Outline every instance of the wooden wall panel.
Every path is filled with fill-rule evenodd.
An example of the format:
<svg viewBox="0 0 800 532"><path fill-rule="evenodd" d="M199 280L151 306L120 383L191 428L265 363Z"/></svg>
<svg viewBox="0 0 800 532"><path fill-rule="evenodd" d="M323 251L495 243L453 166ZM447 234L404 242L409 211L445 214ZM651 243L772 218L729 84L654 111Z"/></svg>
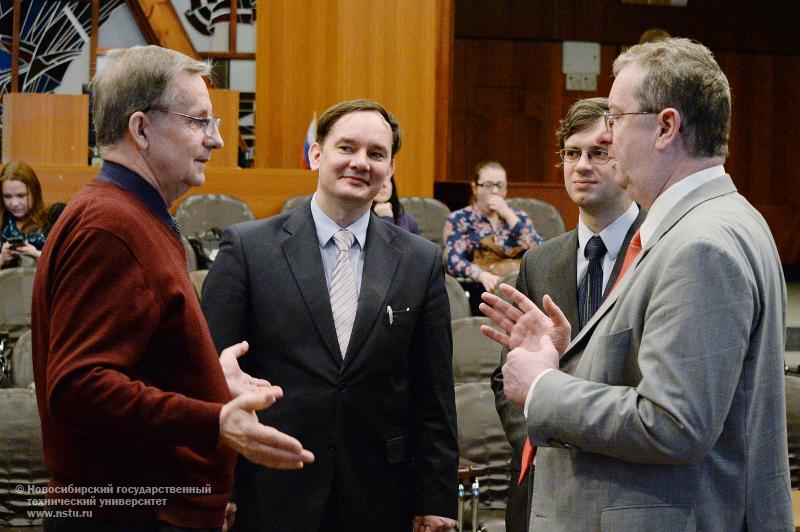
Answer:
<svg viewBox="0 0 800 532"><path fill-rule="evenodd" d="M239 119L239 92L234 90L209 88L209 92L214 116L221 118L220 133L224 142L223 150L215 150L208 165L209 168L234 168L238 167Z"/></svg>
<svg viewBox="0 0 800 532"><path fill-rule="evenodd" d="M86 164L89 158L88 147L88 95L70 95L31 93L6 93L3 98L3 123L2 158L4 163L19 158L31 164L48 164L73 166Z"/></svg>
<svg viewBox="0 0 800 532"><path fill-rule="evenodd" d="M769 223L785 265L800 265L800 243L795 234L800 222L800 170L794 162L794 153L800 142L800 107L795 101L800 89L800 42L795 35L800 18L800 3L744 0L690 2L687 8L627 5L611 0L552 2L521 0L460 0L456 3L451 126L451 155L447 180L468 180L473 165L483 158L497 158L508 167L511 186L529 187L530 192L541 193L539 183L560 183L561 173L556 164L553 131L570 104L577 98L607 95L611 84L611 65L621 46L634 44L645 29L660 26L675 35L692 37L709 46L729 79L733 97L733 108L730 153L726 166L741 193L762 213ZM601 72L596 93L566 92L561 67L561 43L564 39L601 42Z"/></svg>
<svg viewBox="0 0 800 532"><path fill-rule="evenodd" d="M436 121L437 113L445 113L449 100L437 101L437 96L450 93L436 77L440 51L445 42L438 35L452 26L439 19L450 14L451 0L371 0L339 0L324 2L309 0L264 0L259 2L256 110L256 162L257 167L296 168L300 165L303 142L308 124L315 110L318 116L331 105L344 99L369 98L380 102L396 115L404 132L403 147L397 160L398 188L406 195L432 195L437 149L446 150L446 146L437 147Z"/></svg>
<svg viewBox="0 0 800 532"><path fill-rule="evenodd" d="M598 77L598 90L593 92L565 91L565 76L561 73L562 43L456 39L454 44L453 97L451 120L451 156L448 175L439 180L463 181L471 179L476 164L487 159L497 160L506 167L509 181L559 183L563 182L563 173L555 166L559 161L556 152L558 148L554 134L560 119L577 99L607 94L611 84L611 65L616 54L615 46L601 47L601 73Z"/></svg>

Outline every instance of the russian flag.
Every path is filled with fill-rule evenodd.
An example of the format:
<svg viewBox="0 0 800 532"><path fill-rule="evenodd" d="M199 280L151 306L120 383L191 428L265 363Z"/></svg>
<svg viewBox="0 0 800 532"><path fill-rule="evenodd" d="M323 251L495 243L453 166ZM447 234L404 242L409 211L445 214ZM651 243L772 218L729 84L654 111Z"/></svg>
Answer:
<svg viewBox="0 0 800 532"><path fill-rule="evenodd" d="M301 161L301 165L303 169L310 169L310 162L308 154L309 148L315 141L317 125L316 113L315 111L313 117L309 124L306 135Z"/></svg>

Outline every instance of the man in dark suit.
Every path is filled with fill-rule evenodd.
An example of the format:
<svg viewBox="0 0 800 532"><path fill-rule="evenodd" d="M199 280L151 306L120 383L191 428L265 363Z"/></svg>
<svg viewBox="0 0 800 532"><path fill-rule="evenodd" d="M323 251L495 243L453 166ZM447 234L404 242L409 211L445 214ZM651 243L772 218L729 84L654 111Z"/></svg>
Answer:
<svg viewBox="0 0 800 532"><path fill-rule="evenodd" d="M619 273L630 240L643 221L645 215L614 181L616 164L608 155L608 147L601 137L606 133L603 112L609 110L606 97L578 100L569 110L556 132L560 147L559 154L563 162L565 187L572 201L578 205L580 213L578 227L525 252L516 287L535 302L541 303L545 294L549 295L563 311L571 326L574 337L597 307L592 306L588 295L590 280L587 245L596 235L603 244L599 249L602 273L602 296L609 292ZM506 527L509 532L527 531L532 487L532 468L521 478L521 458L528 433L522 410L504 396L502 368L508 351L502 350L500 363L492 377L492 387L495 393L497 409L513 451L506 515Z"/></svg>
<svg viewBox="0 0 800 532"><path fill-rule="evenodd" d="M372 201L394 170L394 158L401 144L400 128L392 115L374 101L345 101L328 109L318 123L316 142L308 149L311 168L319 173L318 189L310 201L294 211L265 220L236 225L227 230L203 290L203 307L216 346L228 346L230 338L248 339L251 351L240 360L251 374L282 385L286 398L262 418L278 429L300 437L317 458L315 464L290 475L239 461L234 488L238 508L237 525L243 531L406 531L449 530L455 523L458 455L449 308L439 247L380 219L370 212Z"/></svg>

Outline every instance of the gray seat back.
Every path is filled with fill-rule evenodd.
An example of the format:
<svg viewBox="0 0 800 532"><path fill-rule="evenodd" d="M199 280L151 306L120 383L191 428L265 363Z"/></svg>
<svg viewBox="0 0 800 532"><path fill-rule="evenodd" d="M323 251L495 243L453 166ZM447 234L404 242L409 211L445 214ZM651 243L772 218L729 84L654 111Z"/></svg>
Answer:
<svg viewBox="0 0 800 532"><path fill-rule="evenodd" d="M176 209L175 217L181 229L182 233L188 237L194 237L213 228L223 230L236 223L254 220L255 216L249 206L241 200L230 196L217 194L192 195L183 200Z"/></svg>
<svg viewBox="0 0 800 532"><path fill-rule="evenodd" d="M530 218L536 230L541 237L546 240L565 232L565 225L561 216L554 206L544 201L532 198L522 197L513 197L506 200L507 204L512 207L523 210Z"/></svg>
<svg viewBox="0 0 800 532"><path fill-rule="evenodd" d="M445 274L446 286L448 298L450 305L451 320L455 320L471 316L471 311L468 296L457 279L449 274Z"/></svg>
<svg viewBox="0 0 800 532"><path fill-rule="evenodd" d="M499 362L501 349L499 345L485 336L480 331L480 325L493 325L489 318L473 316L452 321L453 349L453 366L455 382L489 382L492 374Z"/></svg>
<svg viewBox="0 0 800 532"><path fill-rule="evenodd" d="M23 326L30 326L31 320L31 305L35 268L7 268L0 271L0 317L0 326L12 327Z"/></svg>
<svg viewBox="0 0 800 532"><path fill-rule="evenodd" d="M290 198L285 201L281 209L281 213L285 213L293 210L297 208L310 199L312 195L299 195Z"/></svg>
<svg viewBox="0 0 800 532"><path fill-rule="evenodd" d="M444 248L443 235L443 231L446 220L450 213L450 209L442 202L433 198L409 196L399 198L399 200L405 211L413 217L417 223L420 233L420 235L436 243L441 247Z"/></svg>

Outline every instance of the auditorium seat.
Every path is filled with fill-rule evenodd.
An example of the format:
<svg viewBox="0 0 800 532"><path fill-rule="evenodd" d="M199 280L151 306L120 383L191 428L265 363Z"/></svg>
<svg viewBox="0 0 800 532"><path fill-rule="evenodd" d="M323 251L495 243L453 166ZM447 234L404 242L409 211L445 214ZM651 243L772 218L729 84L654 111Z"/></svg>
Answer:
<svg viewBox="0 0 800 532"><path fill-rule="evenodd" d="M281 209L281 213L285 213L291 211L295 209L310 199L312 195L299 195L290 198L285 201Z"/></svg>
<svg viewBox="0 0 800 532"><path fill-rule="evenodd" d="M453 349L453 361L454 379L456 383L471 382L489 382L492 374L499 362L501 349L499 345L485 336L480 331L480 325L493 325L489 318L472 316L452 321Z"/></svg>
<svg viewBox="0 0 800 532"><path fill-rule="evenodd" d="M23 327L29 327L31 322L31 308L33 285L36 268L8 268L0 270L0 295L0 327L15 329Z"/></svg>
<svg viewBox="0 0 800 532"><path fill-rule="evenodd" d="M204 269L200 270L196 270L189 273L190 278L192 282L196 293L199 299L202 295L202 288L209 271L210 270Z"/></svg>
<svg viewBox="0 0 800 532"><path fill-rule="evenodd" d="M468 296L461 285L456 278L448 274L445 274L446 287L450 306L450 310L451 320L455 320L471 316Z"/></svg>
<svg viewBox="0 0 800 532"><path fill-rule="evenodd" d="M510 473L509 464L512 452L494 405L494 396L489 383L487 378L483 381L457 383L455 389L460 457L484 466L476 476L479 484L478 529L488 532L500 532L505 530L504 520L506 505L506 495ZM467 497L464 511L465 521L471 513L471 498ZM464 486L468 494L471 486Z"/></svg>
<svg viewBox="0 0 800 532"><path fill-rule="evenodd" d="M420 235L444 248L443 233L445 223L450 213L450 209L442 202L433 198L409 196L398 198L405 211L413 217L417 223L420 233Z"/></svg>
<svg viewBox="0 0 800 532"><path fill-rule="evenodd" d="M256 219L253 212L245 202L231 196L216 194L189 195L176 207L175 218L183 234L188 237L195 237L213 228L223 230L232 224Z"/></svg>
<svg viewBox="0 0 800 532"><path fill-rule="evenodd" d="M506 202L509 206L523 210L529 217L539 235L546 240L565 232L565 225L561 216L554 206L544 201L532 198L522 197L507 198Z"/></svg>

